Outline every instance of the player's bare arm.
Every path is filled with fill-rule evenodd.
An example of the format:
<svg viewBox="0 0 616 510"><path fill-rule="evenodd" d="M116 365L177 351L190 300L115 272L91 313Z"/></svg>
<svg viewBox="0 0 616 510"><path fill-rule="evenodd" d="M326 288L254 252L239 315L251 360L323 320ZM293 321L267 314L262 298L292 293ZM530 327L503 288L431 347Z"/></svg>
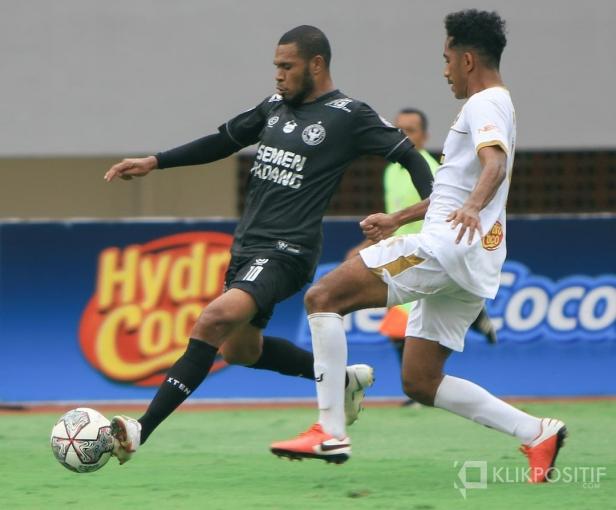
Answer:
<svg viewBox="0 0 616 510"><path fill-rule="evenodd" d="M420 202L396 212L390 214L382 213L378 213L370 215L360 222L360 226L367 239L376 242L391 236L401 225L424 219L430 200L427 198Z"/></svg>
<svg viewBox="0 0 616 510"><path fill-rule="evenodd" d="M465 203L461 208L454 211L448 216L447 221L451 222L451 228L454 229L461 225L456 241L458 245L468 230L468 245L472 243L476 231L483 236L479 213L492 199L506 176L506 153L498 146L488 146L480 149L478 154L482 169L478 182Z"/></svg>

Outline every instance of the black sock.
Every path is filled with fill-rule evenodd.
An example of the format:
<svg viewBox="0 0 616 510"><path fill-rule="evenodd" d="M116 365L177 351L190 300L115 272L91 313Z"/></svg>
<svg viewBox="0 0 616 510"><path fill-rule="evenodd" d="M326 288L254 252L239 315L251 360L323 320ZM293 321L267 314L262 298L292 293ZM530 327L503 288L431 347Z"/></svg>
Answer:
<svg viewBox="0 0 616 510"><path fill-rule="evenodd" d="M260 358L252 365L247 368L271 370L286 375L302 377L311 380L315 380L314 369L314 358L312 352L304 350L291 342L287 340L270 336L264 336L262 352ZM346 375L345 386L349 383L348 375Z"/></svg>
<svg viewBox="0 0 616 510"><path fill-rule="evenodd" d="M163 421L201 384L207 375L214 361L218 349L202 341L191 338L185 352L168 371L165 379L144 415L138 421L142 424L141 437L141 445L145 442L154 429Z"/></svg>
<svg viewBox="0 0 616 510"><path fill-rule="evenodd" d="M268 336L263 336L263 346L261 355L257 362L249 366L249 368L270 370L278 372L285 375L296 376L314 380L314 359L312 353L301 348L289 341L284 339Z"/></svg>

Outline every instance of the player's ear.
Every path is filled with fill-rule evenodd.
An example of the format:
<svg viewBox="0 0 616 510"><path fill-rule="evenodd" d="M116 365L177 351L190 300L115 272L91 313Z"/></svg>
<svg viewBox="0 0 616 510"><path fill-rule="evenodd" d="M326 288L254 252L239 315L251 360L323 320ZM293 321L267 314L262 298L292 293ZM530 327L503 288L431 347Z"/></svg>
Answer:
<svg viewBox="0 0 616 510"><path fill-rule="evenodd" d="M310 64L310 69L313 75L321 74L326 71L326 67L324 58L320 55L316 55L311 59Z"/></svg>
<svg viewBox="0 0 616 510"><path fill-rule="evenodd" d="M468 51L463 53L462 58L462 64L464 69L467 73L471 72L474 68L476 64L476 61L477 55L473 52Z"/></svg>

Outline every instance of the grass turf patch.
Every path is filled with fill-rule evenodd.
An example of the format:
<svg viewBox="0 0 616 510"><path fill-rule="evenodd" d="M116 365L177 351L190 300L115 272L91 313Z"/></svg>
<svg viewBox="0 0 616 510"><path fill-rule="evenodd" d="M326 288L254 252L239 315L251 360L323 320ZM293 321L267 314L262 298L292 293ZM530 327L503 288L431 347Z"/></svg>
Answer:
<svg viewBox="0 0 616 510"><path fill-rule="evenodd" d="M562 418L567 424L570 435L556 465L563 470L563 479L556 483L533 486L514 479L526 466L526 459L517 450L516 440L438 409L369 408L349 431L353 441L353 458L340 467L312 459L293 463L269 454L268 443L294 436L313 422L317 412L309 409L240 410L175 413L152 436L131 462L120 467L114 458L100 471L90 474L73 474L56 462L49 446L49 434L58 415L5 415L0 417L0 507L15 509L52 509L86 505L88 510L116 508L189 509L331 509L444 509L463 507L478 509L616 508L616 447L613 436L616 402L540 403L518 405L532 414ZM468 460L488 462L488 488L467 490L465 501L455 485L461 486L457 471ZM564 479L564 467L576 480ZM478 473L469 472L472 482Z"/></svg>

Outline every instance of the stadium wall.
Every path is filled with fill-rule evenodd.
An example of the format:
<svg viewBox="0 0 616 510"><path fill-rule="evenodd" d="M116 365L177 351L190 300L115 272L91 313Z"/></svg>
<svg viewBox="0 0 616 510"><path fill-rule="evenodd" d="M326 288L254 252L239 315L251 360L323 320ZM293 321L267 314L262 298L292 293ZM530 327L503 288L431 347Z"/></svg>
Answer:
<svg viewBox="0 0 616 510"><path fill-rule="evenodd" d="M237 160L233 157L213 163L205 167L189 167L157 171L155 176L125 182L120 180L109 184L103 180L103 175L110 166L118 161L117 157L57 157L51 158L12 158L0 159L2 184L0 188L0 218L107 218L144 217L150 216L191 217L215 216L224 217L235 217L237 209L235 168Z"/></svg>
<svg viewBox="0 0 616 510"><path fill-rule="evenodd" d="M459 108L443 77L444 15L470 5L463 0L390 0L386 2L313 0L309 3L269 0L254 2L220 0L168 2L163 0L64 0L52 2L45 0L3 0L0 21L0 46L3 50L0 157L138 154L164 149L214 131L220 123L254 105L273 90L273 51L280 34L294 26L307 23L321 27L331 39L333 50L333 75L337 85L351 96L363 99L389 119L403 106L418 106L430 115L432 135L429 148L438 148ZM612 65L616 43L616 4L611 0L594 0L590 2L475 0L474 7L499 11L509 24L509 41L502 64L504 78L513 95L519 125L518 148L614 148L616 105L611 99L616 81L616 67Z"/></svg>
<svg viewBox="0 0 616 510"><path fill-rule="evenodd" d="M190 326L200 309L220 292L235 221L188 220L150 221L2 222L0 230L0 402L123 400L150 399L166 370L184 350ZM468 333L465 353L453 355L448 364L449 373L472 379L497 394L509 396L573 396L616 395L616 269L614 265L616 216L601 215L589 217L519 218L508 221L508 256L498 297L487 306L498 330L500 344L491 347L473 331ZM309 381L238 367L228 367L218 361L213 373L193 397L215 399L270 399L314 397L314 385ZM391 345L377 332L383 310L370 310L354 313L346 318L350 362L369 362L375 366L377 379L371 397L401 397L397 357ZM325 273L341 260L346 250L361 239L356 220L330 220L325 223L325 244L318 275ZM300 294L279 305L267 330L269 334L288 338L310 349L310 341Z"/></svg>

